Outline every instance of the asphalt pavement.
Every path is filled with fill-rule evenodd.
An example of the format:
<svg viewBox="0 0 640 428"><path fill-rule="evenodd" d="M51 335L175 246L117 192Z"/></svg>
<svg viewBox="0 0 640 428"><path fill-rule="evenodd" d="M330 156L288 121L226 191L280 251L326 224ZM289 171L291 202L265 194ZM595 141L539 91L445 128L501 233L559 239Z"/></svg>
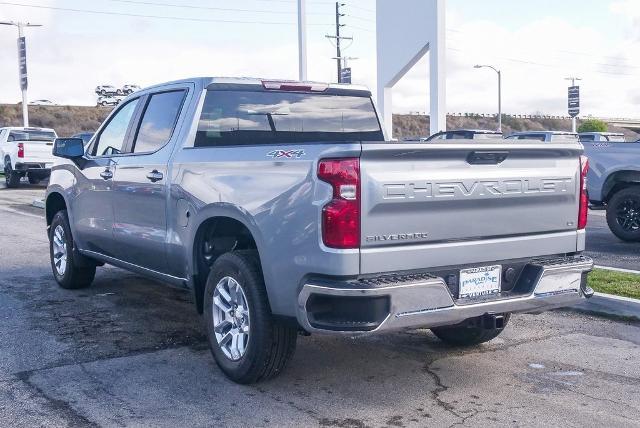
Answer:
<svg viewBox="0 0 640 428"><path fill-rule="evenodd" d="M617 238L609 229L607 225L605 211L590 211L587 226L586 254L593 258L597 265L619 268L634 270L640 270L640 243L625 242Z"/></svg>
<svg viewBox="0 0 640 428"><path fill-rule="evenodd" d="M30 187L17 190L0 189L0 320L0 426L326 426L335 427L396 426L638 426L640 410L640 323L601 318L570 311L554 311L538 315L515 315L503 335L487 344L469 349L450 348L437 340L427 329L368 337L299 337L297 353L288 368L279 378L258 385L240 386L227 381L211 358L191 294L111 267L99 269L93 287L83 290L60 290L51 277L43 210L29 206L33 198L43 194L43 187Z"/></svg>

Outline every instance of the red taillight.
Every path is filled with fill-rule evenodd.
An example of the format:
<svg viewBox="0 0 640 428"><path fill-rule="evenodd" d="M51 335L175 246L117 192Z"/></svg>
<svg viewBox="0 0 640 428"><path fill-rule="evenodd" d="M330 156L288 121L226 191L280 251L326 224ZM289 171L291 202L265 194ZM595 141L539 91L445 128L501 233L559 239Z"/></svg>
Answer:
<svg viewBox="0 0 640 428"><path fill-rule="evenodd" d="M17 146L18 150L17 154L18 158L24 158L24 144L19 142Z"/></svg>
<svg viewBox="0 0 640 428"><path fill-rule="evenodd" d="M342 158L340 159L327 159L319 161L318 172L319 179L332 185L333 191L333 199L323 208L322 217L322 236L324 244L328 247L343 249L360 248L360 171L358 158Z"/></svg>
<svg viewBox="0 0 640 428"><path fill-rule="evenodd" d="M587 183L587 176L589 165L588 158L585 156L580 156L580 195L579 204L578 225L578 229L585 229L587 224L588 212L588 206Z"/></svg>

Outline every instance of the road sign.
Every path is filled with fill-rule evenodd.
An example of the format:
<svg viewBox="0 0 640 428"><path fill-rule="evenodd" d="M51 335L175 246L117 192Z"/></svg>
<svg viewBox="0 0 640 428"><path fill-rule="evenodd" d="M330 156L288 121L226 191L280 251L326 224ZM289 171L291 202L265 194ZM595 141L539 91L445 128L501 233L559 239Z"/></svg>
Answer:
<svg viewBox="0 0 640 428"><path fill-rule="evenodd" d="M351 69L350 67L346 67L341 69L341 83L344 83L351 84Z"/></svg>
<svg viewBox="0 0 640 428"><path fill-rule="evenodd" d="M19 67L20 85L22 90L26 90L28 86L27 70L26 49L26 42L25 37L19 37L18 40Z"/></svg>
<svg viewBox="0 0 640 428"><path fill-rule="evenodd" d="M580 112L580 90L579 86L569 86L568 89L568 114L572 117L576 117Z"/></svg>

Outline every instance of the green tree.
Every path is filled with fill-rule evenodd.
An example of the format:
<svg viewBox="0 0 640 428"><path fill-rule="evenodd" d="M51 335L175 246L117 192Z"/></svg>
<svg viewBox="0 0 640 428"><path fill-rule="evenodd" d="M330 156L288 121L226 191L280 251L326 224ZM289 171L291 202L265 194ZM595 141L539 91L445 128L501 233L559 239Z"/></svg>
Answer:
<svg viewBox="0 0 640 428"><path fill-rule="evenodd" d="M605 132L609 129L607 123L601 120L595 119L589 119L582 122L578 128L578 133L587 132Z"/></svg>

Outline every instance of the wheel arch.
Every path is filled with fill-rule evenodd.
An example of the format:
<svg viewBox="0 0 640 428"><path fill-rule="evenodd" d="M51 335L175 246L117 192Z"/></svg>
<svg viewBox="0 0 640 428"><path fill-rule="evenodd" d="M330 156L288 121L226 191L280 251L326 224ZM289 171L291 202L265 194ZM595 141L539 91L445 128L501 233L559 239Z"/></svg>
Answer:
<svg viewBox="0 0 640 428"><path fill-rule="evenodd" d="M607 177L603 185L602 193L604 201L608 202L615 193L627 187L635 185L640 185L640 171L636 170L620 170L612 173Z"/></svg>
<svg viewBox="0 0 640 428"><path fill-rule="evenodd" d="M45 204L45 208L46 222L47 226L50 226L52 221L55 214L61 210L67 210L68 205L62 193L57 191L53 191L48 193L46 197Z"/></svg>
<svg viewBox="0 0 640 428"><path fill-rule="evenodd" d="M189 257L190 269L197 310L202 314L204 290L209 270L211 266L219 256L229 251L251 249L257 251L259 260L262 268L261 256L262 239L257 226L249 214L239 211L237 208L214 206L201 211L197 222L194 222L191 235ZM213 249L205 256L204 252L205 246L213 243Z"/></svg>

